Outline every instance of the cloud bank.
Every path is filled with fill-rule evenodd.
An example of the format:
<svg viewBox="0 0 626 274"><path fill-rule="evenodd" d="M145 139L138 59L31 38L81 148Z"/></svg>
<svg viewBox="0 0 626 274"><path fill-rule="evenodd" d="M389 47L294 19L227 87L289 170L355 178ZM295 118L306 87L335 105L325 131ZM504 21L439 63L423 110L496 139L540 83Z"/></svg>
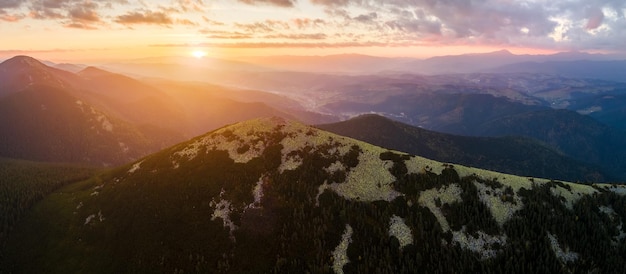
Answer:
<svg viewBox="0 0 626 274"><path fill-rule="evenodd" d="M219 3L236 11L228 16L218 16L212 8L214 2L199 0L160 0L156 1L134 0L0 0L0 20L16 24L28 20L43 20L52 22L64 27L92 30L120 27L133 28L145 27L168 28L183 26L195 29L196 33L204 35L207 44L230 45L238 43L245 47L270 45L278 47L315 45L332 46L368 45L372 44L393 47L401 45L486 45L498 47L519 47L570 50L603 50L626 51L626 1L606 0L583 1L577 0L404 0L227 0Z"/></svg>

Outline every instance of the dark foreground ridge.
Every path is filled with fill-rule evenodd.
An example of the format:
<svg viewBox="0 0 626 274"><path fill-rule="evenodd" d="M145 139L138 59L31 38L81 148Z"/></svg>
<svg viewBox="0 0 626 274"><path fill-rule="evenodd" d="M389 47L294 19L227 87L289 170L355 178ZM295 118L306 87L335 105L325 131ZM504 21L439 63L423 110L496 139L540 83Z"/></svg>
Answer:
<svg viewBox="0 0 626 274"><path fill-rule="evenodd" d="M386 149L278 118L268 118L249 121L222 128L80 183L72 184L49 196L36 206L10 237L2 267L10 272L97 273L161 272L174 273L318 273L556 273L579 272L618 273L626 267L626 234L622 223L626 220L626 187L611 185L584 185L515 176L438 162Z"/></svg>

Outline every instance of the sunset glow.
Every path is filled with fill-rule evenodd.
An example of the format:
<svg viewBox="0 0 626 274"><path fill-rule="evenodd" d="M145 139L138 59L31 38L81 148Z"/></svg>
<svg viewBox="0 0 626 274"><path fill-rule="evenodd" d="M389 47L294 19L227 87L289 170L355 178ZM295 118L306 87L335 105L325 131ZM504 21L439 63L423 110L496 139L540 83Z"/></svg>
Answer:
<svg viewBox="0 0 626 274"><path fill-rule="evenodd" d="M206 56L207 54L206 52L199 50L197 50L192 52L192 56L193 56L198 59L200 59Z"/></svg>
<svg viewBox="0 0 626 274"><path fill-rule="evenodd" d="M432 56L508 49L515 53L550 53L576 50L580 51L624 54L626 44L626 3L606 0L591 2L581 1L455 1L373 1L279 0L163 0L147 1L27 0L27 1L0 1L0 32L4 38L0 46L0 59L22 54L57 60L103 60L137 58L156 56L183 56L194 51L193 57L202 58L198 47L215 49L210 52L204 51L209 56L316 55L355 53L382 56L402 56L423 58Z"/></svg>

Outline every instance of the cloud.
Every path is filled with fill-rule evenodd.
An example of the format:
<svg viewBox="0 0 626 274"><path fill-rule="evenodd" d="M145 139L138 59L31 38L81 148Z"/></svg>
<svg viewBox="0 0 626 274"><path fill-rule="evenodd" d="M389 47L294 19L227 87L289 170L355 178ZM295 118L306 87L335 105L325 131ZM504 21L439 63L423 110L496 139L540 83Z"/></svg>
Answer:
<svg viewBox="0 0 626 274"><path fill-rule="evenodd" d="M28 17L39 20L56 20L62 23L63 27L83 29L97 29L96 25L103 24L99 11L101 8L99 1L83 0L33 0L29 1L24 1L29 10ZM106 1L109 5L113 2L118 3L123 1Z"/></svg>
<svg viewBox="0 0 626 274"><path fill-rule="evenodd" d="M295 18L290 21L299 29L314 27L324 26L326 23L326 21L322 19L316 18L318 19L302 18Z"/></svg>
<svg viewBox="0 0 626 274"><path fill-rule="evenodd" d="M12 9L19 8L23 2L24 1L18 0L0 0L0 11L6 9Z"/></svg>
<svg viewBox="0 0 626 274"><path fill-rule="evenodd" d="M34 0L29 2L30 6L30 10L29 15L32 18L41 20L60 19L66 18L63 14L66 7L73 1L67 0Z"/></svg>
<svg viewBox="0 0 626 274"><path fill-rule="evenodd" d="M205 29L198 31L201 33L207 35L207 38L216 39L245 39L254 38L254 36L250 34L246 33L238 32L225 31L221 30L216 30Z"/></svg>
<svg viewBox="0 0 626 274"><path fill-rule="evenodd" d="M295 0L237 0L240 2L251 5L263 4L267 4L282 7L294 7L296 2Z"/></svg>
<svg viewBox="0 0 626 274"><path fill-rule="evenodd" d="M624 50L626 38L626 1L612 0L596 0L592 1L570 0L551 1L545 0L229 0L221 1L219 7L226 6L229 11L234 10L235 16L213 16L212 6L215 1L201 0L0 0L0 22L16 22L30 19L47 20L46 27L57 26L89 30L118 23L128 27L145 26L168 28L177 25L194 28L208 39L238 40L238 45L259 46L275 45L279 47L296 46L315 46L332 47L368 44L372 41L393 47L399 45L474 45L508 47L528 47L568 49L609 49ZM244 5L253 5L245 8L245 12L236 13ZM326 43L304 43L307 39ZM217 33L205 29L224 32ZM284 40L288 43L275 43Z"/></svg>
<svg viewBox="0 0 626 274"><path fill-rule="evenodd" d="M352 1L348 0L311 0L312 3L320 5L329 6L346 6Z"/></svg>
<svg viewBox="0 0 626 274"><path fill-rule="evenodd" d="M205 11L204 4L203 0L175 0L176 5L180 8L181 11L186 12L192 12L190 11L199 12L203 12Z"/></svg>
<svg viewBox="0 0 626 274"><path fill-rule="evenodd" d="M227 48L249 49L260 48L327 48L368 47L395 47L416 46L420 43L392 43L372 41L365 41L363 42L250 42L228 43L213 43L191 44L160 44L150 45L153 47L200 47Z"/></svg>
<svg viewBox="0 0 626 274"><path fill-rule="evenodd" d="M280 34L268 35L263 38L276 39L280 39L301 40L319 40L326 39L327 35L323 33L314 33L310 34Z"/></svg>
<svg viewBox="0 0 626 274"><path fill-rule="evenodd" d="M91 25L79 22L71 22L63 26L70 28L82 29L91 30L97 29L97 28Z"/></svg>
<svg viewBox="0 0 626 274"><path fill-rule="evenodd" d="M208 24L210 25L219 26L224 26L225 24L225 23L218 21L212 20L205 16L202 16L203 21Z"/></svg>
<svg viewBox="0 0 626 274"><path fill-rule="evenodd" d="M156 12L148 10L139 10L137 11L129 12L123 15L117 16L114 21L123 25L147 24L150 25L162 25L166 26L171 25L175 22L170 16L163 12L158 11Z"/></svg>
<svg viewBox="0 0 626 274"><path fill-rule="evenodd" d="M40 20L47 20L62 19L66 17L60 13L55 11L54 9L43 9L39 10L31 10L29 13L29 17Z"/></svg>
<svg viewBox="0 0 626 274"><path fill-rule="evenodd" d="M361 22L371 22L378 18L378 16L376 12L372 12L367 14L362 14L358 16L353 18L355 20Z"/></svg>
<svg viewBox="0 0 626 274"><path fill-rule="evenodd" d="M115 22L126 25L141 24L147 24L167 26L174 24L193 26L198 25L188 18L173 18L171 14L178 14L192 12L205 12L205 5L204 0L169 0L169 4L161 4L155 5L146 1L112 0L0 0L0 20L7 21L17 21L27 16L11 13L20 10L25 9L28 17L39 20L50 20L55 21L65 27L83 29L95 29L100 26ZM102 17L102 13L110 14L121 11L121 15ZM142 9L129 10L127 6L135 6L142 5Z"/></svg>
<svg viewBox="0 0 626 274"><path fill-rule="evenodd" d="M98 4L91 2L84 2L70 9L69 14L71 19L80 21L91 22L100 22L100 17L97 12Z"/></svg>
<svg viewBox="0 0 626 274"><path fill-rule="evenodd" d="M176 19L176 21L175 22L180 25L195 26L199 25L198 24L188 19Z"/></svg>
<svg viewBox="0 0 626 274"><path fill-rule="evenodd" d="M24 18L26 16L22 15L15 15L3 14L1 11L0 13L0 20L8 22L17 22Z"/></svg>
<svg viewBox="0 0 626 274"><path fill-rule="evenodd" d="M221 35L215 34L217 35L208 35L207 38L216 39L231 39L235 40L242 39L248 39L253 38L253 36L245 34L237 35L236 34L230 35Z"/></svg>
<svg viewBox="0 0 626 274"><path fill-rule="evenodd" d="M288 30L291 28L288 22L277 20L268 19L260 22L246 23L235 23L234 26L239 29L247 33L270 33L275 32L281 30Z"/></svg>
<svg viewBox="0 0 626 274"><path fill-rule="evenodd" d="M370 0L309 0L314 4L322 7L328 16L350 27L354 31L358 28L371 36L382 35L396 41L408 38L443 44L479 44L523 46L596 48L606 44L611 39L607 37L600 40L600 36L614 34L614 44L626 39L626 1L605 0L589 1L568 0L558 1L512 1L490 0L473 1L465 0L388 0L384 1ZM608 20L607 9L616 14Z"/></svg>
<svg viewBox="0 0 626 274"><path fill-rule="evenodd" d="M587 23L585 29L590 30L597 29L602 23L604 19L604 13L598 8L593 8L588 10L588 18Z"/></svg>
<svg viewBox="0 0 626 274"><path fill-rule="evenodd" d="M235 27L244 31L244 32L251 33L256 33L260 32L265 33L273 32L274 30L272 27L264 23L260 22L255 22L257 23L247 23L249 24L235 23L234 25Z"/></svg>
<svg viewBox="0 0 626 274"><path fill-rule="evenodd" d="M24 18L25 17L23 14L19 13L13 13L12 10L20 8L23 2L19 0L0 0L0 20L8 22L17 22Z"/></svg>
<svg viewBox="0 0 626 274"><path fill-rule="evenodd" d="M102 22L101 18L98 12L99 6L97 3L89 1L84 1L82 2L75 2L70 5L67 17L68 21L66 22L64 26L70 28L83 29L88 30L92 30L97 29L96 25Z"/></svg>
<svg viewBox="0 0 626 274"><path fill-rule="evenodd" d="M329 43L292 42L275 43L267 42L251 42L249 43L241 43L219 44L213 44L212 46L216 47L229 48L334 48L357 47L385 46L385 43L377 42L351 42Z"/></svg>

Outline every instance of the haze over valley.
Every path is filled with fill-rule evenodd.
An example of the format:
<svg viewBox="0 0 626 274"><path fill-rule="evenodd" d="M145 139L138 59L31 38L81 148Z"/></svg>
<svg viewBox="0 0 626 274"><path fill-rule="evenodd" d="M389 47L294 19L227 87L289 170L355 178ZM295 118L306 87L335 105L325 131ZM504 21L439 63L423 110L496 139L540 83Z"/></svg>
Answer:
<svg viewBox="0 0 626 274"><path fill-rule="evenodd" d="M621 273L626 267L626 96L626 4L613 1L586 3L578 1L367 1L267 0L47 1L0 1L0 107L0 273L563 273Z"/></svg>

